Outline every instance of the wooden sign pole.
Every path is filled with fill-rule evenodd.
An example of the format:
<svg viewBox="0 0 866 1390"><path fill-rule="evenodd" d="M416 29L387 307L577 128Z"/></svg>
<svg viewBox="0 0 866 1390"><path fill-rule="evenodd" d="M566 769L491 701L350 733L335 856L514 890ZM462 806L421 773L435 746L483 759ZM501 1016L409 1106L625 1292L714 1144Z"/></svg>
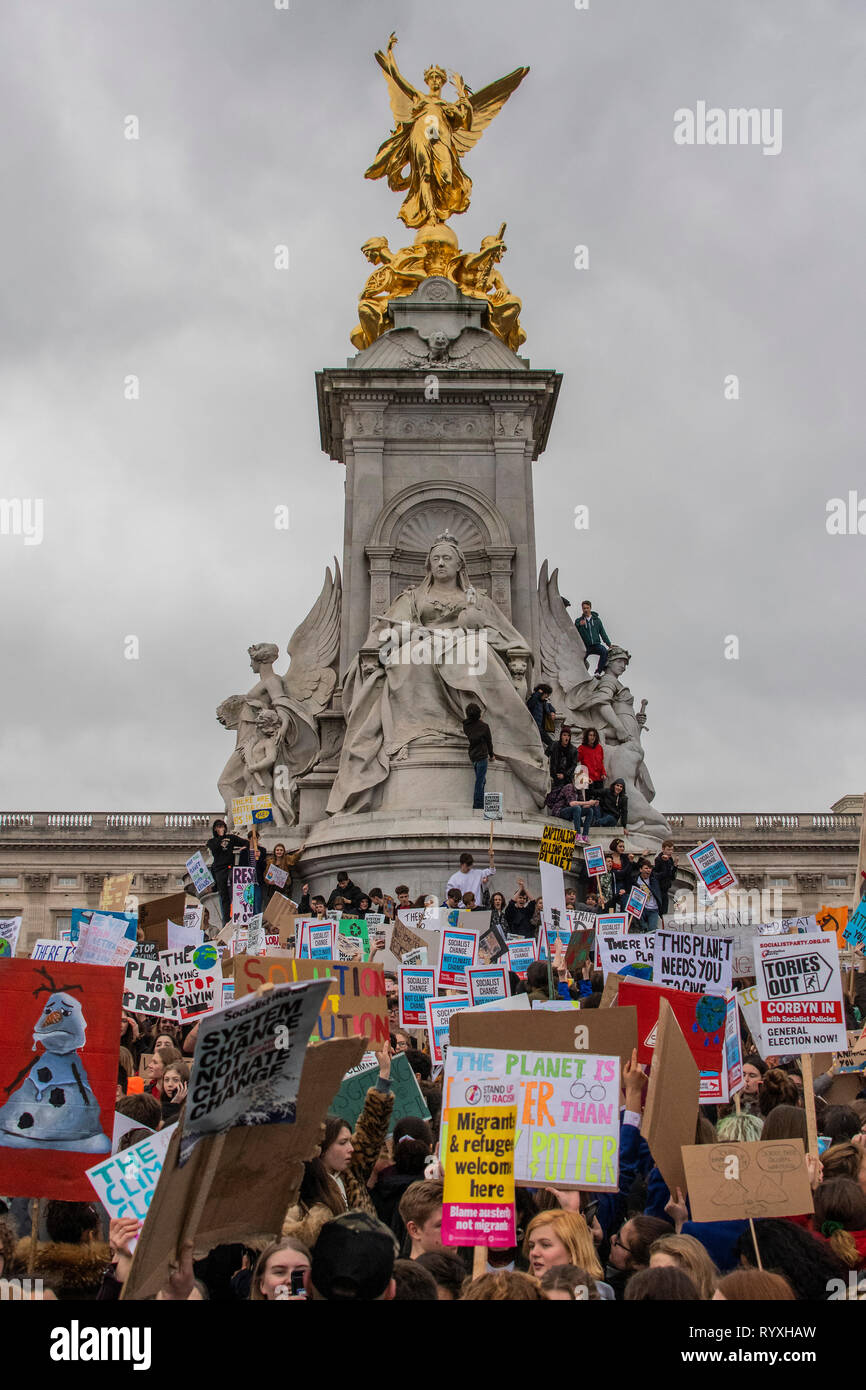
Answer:
<svg viewBox="0 0 866 1390"><path fill-rule="evenodd" d="M40 1215L40 1207L41 1199L33 1199L31 1210L31 1236L27 1267L28 1276L32 1277L34 1273L37 1251L38 1230ZM4 1269L4 1273L8 1275L9 1271Z"/></svg>
<svg viewBox="0 0 866 1390"><path fill-rule="evenodd" d="M803 1096L807 1127L807 1152L819 1157L813 1071L813 1059L811 1053L802 1053L801 1058L801 1069L803 1084Z"/></svg>
<svg viewBox="0 0 866 1390"><path fill-rule="evenodd" d="M487 1265L488 1247L485 1245L477 1245L473 1247L473 1260L472 1279L475 1280L486 1274L487 1270Z"/></svg>

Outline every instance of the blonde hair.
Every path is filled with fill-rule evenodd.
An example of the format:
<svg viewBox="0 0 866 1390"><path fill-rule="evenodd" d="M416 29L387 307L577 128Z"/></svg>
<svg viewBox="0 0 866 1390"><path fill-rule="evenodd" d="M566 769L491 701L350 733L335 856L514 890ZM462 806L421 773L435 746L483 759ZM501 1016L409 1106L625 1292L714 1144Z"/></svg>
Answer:
<svg viewBox="0 0 866 1390"><path fill-rule="evenodd" d="M532 1219L527 1227L524 1242L524 1254L528 1256L530 1235L548 1225L568 1251L570 1263L588 1271L596 1279L603 1279L603 1270L597 1255L593 1238L584 1217L576 1212L562 1209L542 1211Z"/></svg>
<svg viewBox="0 0 866 1390"><path fill-rule="evenodd" d="M650 1266L653 1254L663 1254L671 1258L677 1267L689 1276L699 1291L702 1300L711 1300L719 1279L718 1271L703 1245L691 1235L674 1234L657 1239L650 1247Z"/></svg>
<svg viewBox="0 0 866 1390"><path fill-rule="evenodd" d="M266 1271L268 1261L274 1254L286 1250L290 1250L305 1257L311 1267L312 1257L309 1247L298 1239L291 1237L284 1237L272 1242L262 1250L256 1263L251 1282L249 1299L253 1301L261 1301L266 1299L261 1290L261 1283Z"/></svg>
<svg viewBox="0 0 866 1390"><path fill-rule="evenodd" d="M486 1274L475 1280L467 1281L461 1294L461 1301L473 1300L496 1301L546 1301L546 1294L542 1291L539 1281L532 1276L516 1271L502 1271Z"/></svg>

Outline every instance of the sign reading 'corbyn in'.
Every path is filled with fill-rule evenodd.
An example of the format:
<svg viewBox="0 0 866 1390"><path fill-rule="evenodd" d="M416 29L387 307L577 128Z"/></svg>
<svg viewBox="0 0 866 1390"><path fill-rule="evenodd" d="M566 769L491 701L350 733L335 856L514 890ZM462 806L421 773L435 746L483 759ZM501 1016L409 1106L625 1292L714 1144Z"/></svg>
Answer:
<svg viewBox="0 0 866 1390"><path fill-rule="evenodd" d="M760 1024L764 1053L811 1053L845 1049L847 1042L837 943L831 934L819 932L811 935L756 938L755 945Z"/></svg>

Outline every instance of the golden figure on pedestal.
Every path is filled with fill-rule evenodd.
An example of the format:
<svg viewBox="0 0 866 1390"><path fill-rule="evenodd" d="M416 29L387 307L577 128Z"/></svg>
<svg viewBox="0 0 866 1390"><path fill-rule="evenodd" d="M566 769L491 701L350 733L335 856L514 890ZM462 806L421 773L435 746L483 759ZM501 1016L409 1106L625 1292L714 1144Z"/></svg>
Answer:
<svg viewBox="0 0 866 1390"><path fill-rule="evenodd" d="M370 345L389 327L388 309L391 299L411 293L423 279L436 275L448 276L467 295L488 300L490 329L515 352L526 337L518 322L521 301L510 292L496 266L506 249L502 240L504 224L497 237L484 237L478 253L460 253L458 238L446 221L469 207L472 183L461 167L460 158L470 151L529 70L525 66L473 93L458 72L450 76L458 98L450 102L440 95L449 77L440 66L430 66L424 75L428 91L422 94L401 74L393 55L396 37L392 32L386 51L374 54L385 75L396 127L383 143L365 176L370 179L387 178L390 189L408 192L397 215L406 225L417 229L414 246L392 252L385 237L370 238L361 250L376 268L368 278L359 298L359 322L350 336L354 346L360 350Z"/></svg>

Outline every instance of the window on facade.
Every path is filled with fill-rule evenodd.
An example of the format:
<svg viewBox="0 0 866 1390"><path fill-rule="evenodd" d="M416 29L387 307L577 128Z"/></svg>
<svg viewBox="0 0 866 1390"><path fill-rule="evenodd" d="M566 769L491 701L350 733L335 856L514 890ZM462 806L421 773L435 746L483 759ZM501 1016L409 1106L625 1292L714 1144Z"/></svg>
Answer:
<svg viewBox="0 0 866 1390"><path fill-rule="evenodd" d="M57 939L62 931L70 931L72 923L71 915L57 915L54 917L55 939Z"/></svg>
<svg viewBox="0 0 866 1390"><path fill-rule="evenodd" d="M0 889L16 888L18 884L18 876L0 876Z"/></svg>
<svg viewBox="0 0 866 1390"><path fill-rule="evenodd" d="M76 876L70 876L59 876L57 880L58 887L76 887L78 881Z"/></svg>
<svg viewBox="0 0 866 1390"><path fill-rule="evenodd" d="M847 878L838 876L834 877L828 877L826 881L828 887L843 888L847 886L848 882Z"/></svg>
<svg viewBox="0 0 866 1390"><path fill-rule="evenodd" d="M770 887L779 888L790 887L790 878L786 877L778 877L770 879Z"/></svg>

